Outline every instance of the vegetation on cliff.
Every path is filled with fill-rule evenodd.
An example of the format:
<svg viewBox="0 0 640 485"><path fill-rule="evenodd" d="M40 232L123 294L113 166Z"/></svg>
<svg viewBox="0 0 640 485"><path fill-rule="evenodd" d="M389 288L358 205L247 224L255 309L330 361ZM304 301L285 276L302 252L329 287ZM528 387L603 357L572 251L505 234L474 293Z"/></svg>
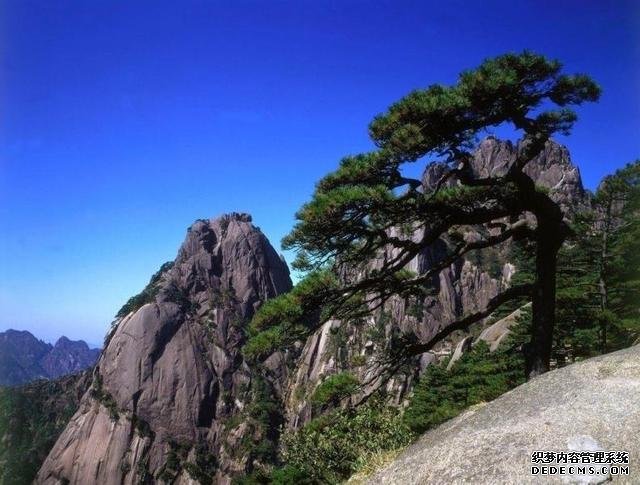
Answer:
<svg viewBox="0 0 640 485"><path fill-rule="evenodd" d="M32 482L42 462L71 417L77 409L81 396L90 384L90 370L79 374L64 377L54 381L41 380L19 387L0 387L0 485L24 485Z"/></svg>
<svg viewBox="0 0 640 485"><path fill-rule="evenodd" d="M345 158L338 169L318 182L313 199L298 212L296 225L283 244L299 251L295 266L308 274L291 291L288 273L269 245L261 264L253 263L261 239L238 254L237 243L248 237L226 219L219 223L200 221L188 240L189 251L173 270L165 263L141 293L131 298L116 315L119 320L153 300L160 311L140 316L138 338L113 331L115 345L105 349L105 363L113 366L131 356L131 369L142 372L137 357L150 354L149 365L182 384L195 376L193 387L203 394L185 402L196 426L215 430L215 446L203 440L197 443L155 442L151 423L132 418L167 461L150 470L148 456L134 465L145 477L173 481L183 472L203 483L248 472L239 483L338 483L364 468L377 456L402 447L419 434L451 418L472 405L493 399L548 368L624 346L638 337L638 241L638 162L606 179L594 197L594 207L568 219L551 192L536 185L525 169L542 153L554 133L568 133L577 116L567 107L598 99L599 89L587 76L562 74L560 63L526 52L489 59L475 70L463 72L454 86L438 85L410 93L369 125L376 151ZM500 314L531 302L533 307L494 353L480 340L448 370L446 361L430 365L419 375L417 365L409 371L419 380L404 410L391 407L383 385L356 405L349 398L363 386L354 368L367 362L368 354L343 362L308 390L309 422L296 431L285 431L286 365L296 359L296 352L273 354L300 344L330 318L345 326L375 314L392 297L405 298L408 316L417 319L425 313L420 298L432 292L432 283L444 269L472 259L485 271L499 277L505 263L500 247L508 242L517 273L485 306L439 327L426 341L416 341L376 328L394 370L459 331L468 332L474 323L499 318ZM486 129L507 124L524 134L511 165L503 173L479 174L471 166L478 135ZM29 432L38 447L50 446L58 427L27 430L23 436L10 429L20 413L38 425L46 414L45 401L22 406L18 394L0 396L10 413L0 424L25 457ZM117 403L122 385L116 368L106 374L112 385L97 372L90 396L105 406L113 420L120 416ZM151 379L135 393L135 407L147 406L152 417L173 409L175 394L157 396ZM404 164L438 158L443 171L433 187L404 175ZM421 274L407 269L407 265L439 241L443 249ZM220 254L234 255L226 260L211 258L215 241L236 234ZM241 301L235 302L231 264L238 281L250 281ZM184 325L193 324L183 346L168 346ZM252 281L254 272L265 277L263 286ZM35 459L20 476L34 474ZM64 409L56 414L61 424L69 417ZM343 333L329 335L347 346ZM277 262L276 278L267 278ZM234 225L249 222L237 215ZM212 361L224 370L212 372ZM153 373L145 371L135 385ZM176 421L185 415L167 413Z"/></svg>
<svg viewBox="0 0 640 485"><path fill-rule="evenodd" d="M462 72L454 86L435 85L411 92L370 123L369 132L378 150L342 159L339 169L323 178L317 185L313 198L296 213L297 223L282 244L298 253L294 266L315 278L316 272L332 268L341 280L307 296L329 308L324 315L336 318L356 318L380 307L392 294L407 297L424 294L432 278L447 267L463 259L471 251L492 247L505 241L527 239L535 243L535 277L533 284L513 285L490 300L486 307L449 324L427 342L407 343L394 358L400 360L426 352L456 330L464 329L488 316L506 302L526 295L532 299L532 333L525 349L526 375L536 375L549 369L555 314L556 255L569 232L559 205L524 172L527 165L542 152L553 133L568 134L577 117L571 106L599 99L600 89L588 76L563 74L560 62L527 51L488 59L475 69ZM504 174L476 174L472 169L473 149L481 132L495 126L509 126L524 135L516 158ZM284 331L281 321L294 317L290 327L303 328L311 320L307 307L317 313L318 305L306 305L303 297L294 312L289 305L285 314L257 312L261 330L281 345L295 341L301 335ZM414 275L405 266L426 248L468 226L493 228L495 232L476 240L454 240L426 274ZM433 190L422 191L423 181L406 177L402 170L406 164L437 158L445 169ZM408 226L422 234L417 238L396 234L390 229ZM373 268L366 265L391 247L394 255ZM525 213L533 215L535 225L523 217Z"/></svg>

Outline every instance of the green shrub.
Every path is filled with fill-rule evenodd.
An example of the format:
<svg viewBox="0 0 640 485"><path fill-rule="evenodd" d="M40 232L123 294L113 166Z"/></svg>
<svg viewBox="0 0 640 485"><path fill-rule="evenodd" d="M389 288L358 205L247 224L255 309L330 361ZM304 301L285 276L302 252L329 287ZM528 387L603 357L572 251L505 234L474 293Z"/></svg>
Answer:
<svg viewBox="0 0 640 485"><path fill-rule="evenodd" d="M139 436L146 438L146 437L154 439L155 435L148 422L142 419L136 414L132 414L130 418L133 428L138 432Z"/></svg>
<svg viewBox="0 0 640 485"><path fill-rule="evenodd" d="M242 351L244 356L250 361L256 361L267 357L274 352L280 349L283 344L284 340L281 327L276 326L260 332L251 337L244 346Z"/></svg>
<svg viewBox="0 0 640 485"><path fill-rule="evenodd" d="M146 287L138 294L130 298L121 308L116 314L116 318L123 318L131 312L137 310L147 303L154 301L155 297L159 291L161 279L164 273L165 273L173 267L174 263L172 262L165 262L160 268L151 278Z"/></svg>
<svg viewBox="0 0 640 485"><path fill-rule="evenodd" d="M183 467L187 472L191 478L201 484L206 484L213 483L217 468L217 463L211 454L211 459L207 462L202 463L196 462L197 463L188 462L184 463Z"/></svg>
<svg viewBox="0 0 640 485"><path fill-rule="evenodd" d="M61 378L55 381L40 380L18 387L0 387L0 484L7 485L31 484L39 468L77 408L80 397L90 384L90 380L83 373Z"/></svg>
<svg viewBox="0 0 640 485"><path fill-rule="evenodd" d="M415 388L410 403L403 416L404 423L414 432L419 434L457 415L469 406L494 399L505 392L524 382L524 367L521 355L514 347L509 345L491 354L486 343L481 340L448 371L445 363L428 367Z"/></svg>
<svg viewBox="0 0 640 485"><path fill-rule="evenodd" d="M335 276L331 271L323 270L310 273L293 288L290 292L269 300L262 305L253 317L249 327L249 338L243 350L245 357L251 361L263 359L275 351L284 349L297 340L303 339L318 326L322 297L336 282Z"/></svg>
<svg viewBox="0 0 640 485"><path fill-rule="evenodd" d="M378 403L371 403L362 406L356 410L337 410L317 418L296 433L285 433L282 439L284 446L282 461L288 465L276 470L271 475L272 483L339 483L364 466L370 457L381 452L399 448L408 444L413 436L409 429L402 421L397 409L385 407Z"/></svg>
<svg viewBox="0 0 640 485"><path fill-rule="evenodd" d="M311 402L316 405L322 406L330 404L337 405L340 400L353 394L359 384L358 379L350 373L346 372L343 372L330 376L319 385L314 392L311 398Z"/></svg>
<svg viewBox="0 0 640 485"><path fill-rule="evenodd" d="M90 394L93 398L104 406L109 412L110 417L113 421L117 421L119 418L119 412L117 404L113 397L103 386L103 380L98 368L95 373Z"/></svg>
<svg viewBox="0 0 640 485"><path fill-rule="evenodd" d="M282 405L276 396L273 388L269 381L260 376L254 376L251 382L249 403L244 412L244 422L249 426L249 430L245 433L239 446L233 450L234 456L249 457L249 462L256 461L273 463L277 455L277 444L280 432L280 427L283 423L282 410Z"/></svg>

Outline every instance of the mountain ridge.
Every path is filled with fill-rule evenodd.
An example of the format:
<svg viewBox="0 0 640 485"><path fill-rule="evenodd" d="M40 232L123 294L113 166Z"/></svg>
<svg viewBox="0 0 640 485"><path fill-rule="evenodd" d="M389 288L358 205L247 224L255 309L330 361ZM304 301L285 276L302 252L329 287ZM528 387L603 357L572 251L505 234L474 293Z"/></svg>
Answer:
<svg viewBox="0 0 640 485"><path fill-rule="evenodd" d="M273 461L281 428L296 430L324 411L311 403L310 396L326 378L347 371L360 381L367 381L363 394L384 390L391 404L402 405L425 367L454 350L458 335L415 360L387 381L373 379L375 367L370 365L392 335L404 334L423 341L465 312L479 308L509 283L515 269L506 252L496 252L493 262L464 260L447 268L433 281L435 293L416 303L392 297L389 306L360 325L330 320L292 349L276 351L257 367L244 360L241 349L247 338L247 322L264 301L291 289L290 271L248 214L231 213L214 219L200 219L190 226L174 262L163 266L143 291L128 301L108 335L103 352L93 374L93 384L80 403L80 407L42 465L35 483L151 483L191 483L195 480L225 484ZM565 147L549 141L543 153L532 162L531 175L560 205L589 204L589 198ZM515 157L518 146L491 138L484 141L473 162L478 171L504 169ZM419 273L427 271L444 243L439 241L410 262L408 268ZM439 166L430 164L423 176L425 191L428 186Z"/></svg>
<svg viewBox="0 0 640 485"><path fill-rule="evenodd" d="M93 384L82 400L79 408L40 469L35 483L57 483L66 479L76 483L146 483L152 480L177 483L190 483L194 476L214 476L217 482L228 483L231 476L245 473L259 453L247 450L273 438L269 415L265 421L256 406L273 391L263 389L268 383L243 360L241 348L246 339L246 324L261 303L292 288L288 268L247 214L232 213L213 219L200 219L190 226L173 264L164 266L165 270L152 279L154 287L114 324L93 376Z"/></svg>
<svg viewBox="0 0 640 485"><path fill-rule="evenodd" d="M29 331L9 329L0 333L0 385L11 386L24 384L37 379L55 379L59 377L81 371L93 365L99 356L100 349L92 348L83 340L74 341L62 335L53 345L38 339Z"/></svg>

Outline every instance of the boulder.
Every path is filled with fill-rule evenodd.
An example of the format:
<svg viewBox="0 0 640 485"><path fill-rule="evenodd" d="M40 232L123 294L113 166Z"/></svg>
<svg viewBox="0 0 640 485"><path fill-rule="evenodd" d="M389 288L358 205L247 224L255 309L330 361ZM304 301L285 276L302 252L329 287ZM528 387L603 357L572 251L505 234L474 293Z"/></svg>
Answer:
<svg viewBox="0 0 640 485"><path fill-rule="evenodd" d="M640 451L640 346L635 346L624 350L580 362L542 375L520 386L491 402L473 407L461 415L428 432L404 451L390 464L372 476L367 483L374 484L442 484L463 483L486 484L571 483L600 483L611 478L616 483L640 483L640 469L638 462ZM532 476L531 454L536 451L624 451L630 453L629 475L610 476L606 475L551 477Z"/></svg>

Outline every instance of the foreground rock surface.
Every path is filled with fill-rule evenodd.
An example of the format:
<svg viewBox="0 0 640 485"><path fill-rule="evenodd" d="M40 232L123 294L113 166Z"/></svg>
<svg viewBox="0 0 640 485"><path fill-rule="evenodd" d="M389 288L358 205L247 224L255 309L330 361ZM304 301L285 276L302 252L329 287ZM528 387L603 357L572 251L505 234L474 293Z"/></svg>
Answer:
<svg viewBox="0 0 640 485"><path fill-rule="evenodd" d="M614 483L640 483L640 438L640 345L628 349L592 359L550 372L520 386L488 404L475 407L424 435L388 466L373 476L367 483L376 484L404 484L497 483L514 484L537 483L600 483L610 478L606 476L576 477L532 477L530 455L535 450L556 451L628 451L630 457L629 476L612 476Z"/></svg>

